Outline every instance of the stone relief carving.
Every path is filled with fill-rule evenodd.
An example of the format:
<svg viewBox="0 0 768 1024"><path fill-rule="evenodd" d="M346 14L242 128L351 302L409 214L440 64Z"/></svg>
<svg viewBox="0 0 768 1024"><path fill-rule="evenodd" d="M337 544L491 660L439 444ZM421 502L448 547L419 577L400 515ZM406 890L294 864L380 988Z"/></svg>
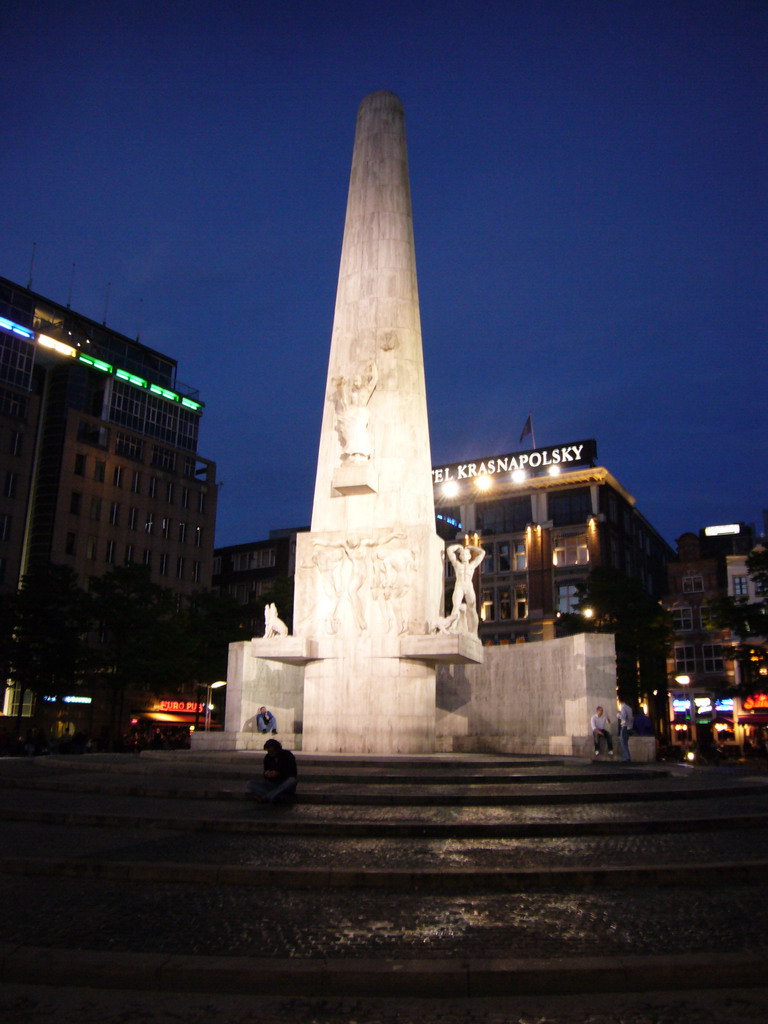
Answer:
<svg viewBox="0 0 768 1024"><path fill-rule="evenodd" d="M345 464L363 464L371 459L373 451L369 428L369 411L367 407L378 381L378 370L375 362L370 362L358 371L352 378L340 377L332 378L333 389L328 398L333 402L335 413L335 426L341 447L341 461Z"/></svg>
<svg viewBox="0 0 768 1024"><path fill-rule="evenodd" d="M265 611L265 627L264 638L283 637L288 636L289 631L287 625L279 618L275 603L266 604Z"/></svg>
<svg viewBox="0 0 768 1024"><path fill-rule="evenodd" d="M374 597L382 606L382 615L386 633L395 632L401 636L408 631L408 621L405 597L413 584L416 572L417 558L415 551L403 548L386 550L381 548L374 553L372 592Z"/></svg>
<svg viewBox="0 0 768 1024"><path fill-rule="evenodd" d="M454 569L456 578L452 598L452 609L450 618L454 618L454 624L450 627L450 632L461 632L466 631L476 635L479 623L476 598L472 580L475 570L485 557L485 552L479 544L457 544L448 545L446 553Z"/></svg>
<svg viewBox="0 0 768 1024"><path fill-rule="evenodd" d="M375 571L371 559L372 549L381 548L396 539L404 539L405 534L393 533L383 538L367 538L352 534L342 541L313 541L312 567L318 569L324 591L332 602L332 611L326 622L327 631L335 636L341 626L341 607L345 599L351 609L356 627L361 633L369 629L362 593L366 583L370 589L381 580L381 573L386 571L384 560ZM397 589L392 583L387 588L391 599ZM389 567L390 575L395 567L390 563ZM402 584L397 592L399 597L403 589Z"/></svg>

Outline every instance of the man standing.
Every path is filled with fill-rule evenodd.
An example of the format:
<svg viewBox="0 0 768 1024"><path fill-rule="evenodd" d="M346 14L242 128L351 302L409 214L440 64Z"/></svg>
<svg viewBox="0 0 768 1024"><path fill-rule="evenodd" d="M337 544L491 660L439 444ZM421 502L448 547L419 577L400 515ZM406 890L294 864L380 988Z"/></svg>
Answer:
<svg viewBox="0 0 768 1024"><path fill-rule="evenodd" d="M631 709L620 696L617 702L618 706L619 741L621 754L621 761L625 763L631 762L629 746L629 735L634 723L634 717Z"/></svg>
<svg viewBox="0 0 768 1024"><path fill-rule="evenodd" d="M297 766L295 756L291 751L283 749L281 744L278 740L270 738L264 745L265 753L262 779L254 779L248 785L249 791L254 794L259 803L274 803L278 800L292 796L297 786Z"/></svg>
<svg viewBox="0 0 768 1024"><path fill-rule="evenodd" d="M613 757L613 752L612 739L608 728L610 721L602 706L597 706L596 712L591 719L591 726L593 735L595 751L595 757L599 757L600 749L599 745L601 735L605 738L609 756Z"/></svg>

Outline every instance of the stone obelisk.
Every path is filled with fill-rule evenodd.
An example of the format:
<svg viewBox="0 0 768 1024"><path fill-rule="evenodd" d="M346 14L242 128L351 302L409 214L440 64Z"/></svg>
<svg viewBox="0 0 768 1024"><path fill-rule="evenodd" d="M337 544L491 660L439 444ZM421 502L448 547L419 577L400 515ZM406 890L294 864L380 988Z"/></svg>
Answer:
<svg viewBox="0 0 768 1024"><path fill-rule="evenodd" d="M321 431L311 531L298 537L294 633L306 643L302 750L382 753L434 750L435 669L435 637L430 637L430 625L441 612L443 544L436 535L421 332L403 106L394 94L382 91L365 97L358 112Z"/></svg>

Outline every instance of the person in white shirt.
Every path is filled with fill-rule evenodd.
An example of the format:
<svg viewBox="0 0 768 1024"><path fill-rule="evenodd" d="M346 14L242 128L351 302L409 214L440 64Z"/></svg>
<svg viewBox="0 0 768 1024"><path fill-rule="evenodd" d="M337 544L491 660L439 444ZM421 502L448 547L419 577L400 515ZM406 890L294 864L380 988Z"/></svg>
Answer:
<svg viewBox="0 0 768 1024"><path fill-rule="evenodd" d="M605 738L609 756L613 757L613 752L612 739L608 728L610 721L602 706L598 706L595 713L591 719L591 726L593 735L595 751L595 757L599 756L600 750L600 739L601 735Z"/></svg>

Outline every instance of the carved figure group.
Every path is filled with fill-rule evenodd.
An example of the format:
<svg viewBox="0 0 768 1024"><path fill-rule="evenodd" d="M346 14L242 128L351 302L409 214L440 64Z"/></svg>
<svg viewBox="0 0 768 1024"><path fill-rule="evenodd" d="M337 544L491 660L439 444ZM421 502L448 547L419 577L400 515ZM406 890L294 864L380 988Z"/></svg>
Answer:
<svg viewBox="0 0 768 1024"><path fill-rule="evenodd" d="M341 458L343 463L360 464L370 461L373 451L369 428L369 412L367 407L378 381L378 371L375 362L371 362L351 378L341 376L333 379L333 389L329 397L334 404L335 416L335 426L341 447Z"/></svg>

